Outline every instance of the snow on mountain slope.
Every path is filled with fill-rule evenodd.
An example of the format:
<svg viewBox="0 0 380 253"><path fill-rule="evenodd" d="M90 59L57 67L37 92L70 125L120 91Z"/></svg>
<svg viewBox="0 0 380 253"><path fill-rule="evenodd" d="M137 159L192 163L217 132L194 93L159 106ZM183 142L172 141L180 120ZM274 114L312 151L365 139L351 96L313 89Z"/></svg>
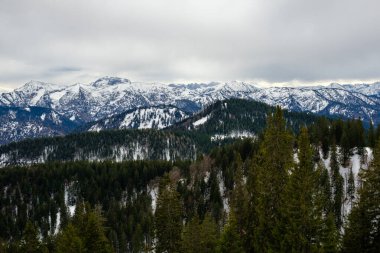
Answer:
<svg viewBox="0 0 380 253"><path fill-rule="evenodd" d="M22 139L46 136L64 135L74 129L77 125L73 122L50 109L38 107L28 107L24 108L14 107L4 107L0 106L0 145L5 144L9 142L22 140Z"/></svg>
<svg viewBox="0 0 380 253"><path fill-rule="evenodd" d="M284 108L294 111L309 111L315 113L327 115L341 115L350 118L361 118L367 121L373 120L372 121L380 123L380 97L370 96L355 91L351 91L339 88L325 87L301 87L297 88L283 87L274 87L263 89L256 93L252 94L251 98L272 105L279 105Z"/></svg>
<svg viewBox="0 0 380 253"><path fill-rule="evenodd" d="M168 106L163 105L157 106L132 109L120 114L116 115L97 121L93 123L89 123L85 128L90 131L98 131L108 129L143 129L147 128L158 129L162 129L172 125L190 116L191 114L187 112L181 110L173 106Z"/></svg>
<svg viewBox="0 0 380 253"><path fill-rule="evenodd" d="M254 85L241 82L198 84L171 84L132 82L126 79L111 77L105 77L88 84L76 84L63 87L56 87L52 88L52 85L38 82L31 82L12 92L8 93L4 93L0 95L0 105L7 106L17 106L36 105L54 109L66 117L89 122L98 120L113 115L121 113L129 109L134 109L140 107L163 105L173 105L187 112L196 112L204 106L218 100L234 97L249 98L248 94L258 90Z"/></svg>
<svg viewBox="0 0 380 253"><path fill-rule="evenodd" d="M135 109L163 105L173 105L183 112L194 113L199 111L217 100L223 100L231 98L238 98L255 100L267 103L271 105L278 105L293 111L307 111L323 115L338 115L351 118L361 118L367 122L372 121L376 124L380 123L380 83L355 85L349 84L332 84L328 86L300 87L281 87L259 88L253 83L240 82L236 81L224 83L220 82L179 84L172 84L133 82L127 79L115 77L103 77L89 84L57 85L34 81L29 82L23 86L13 91L0 94L0 106L17 107L37 106L51 109L77 123L87 123L97 121ZM160 126L152 124L149 120L143 116L142 112L138 112L125 122L125 127L163 127L177 119L167 119L164 123L155 116L158 121L162 122ZM138 126L131 123L141 121Z"/></svg>

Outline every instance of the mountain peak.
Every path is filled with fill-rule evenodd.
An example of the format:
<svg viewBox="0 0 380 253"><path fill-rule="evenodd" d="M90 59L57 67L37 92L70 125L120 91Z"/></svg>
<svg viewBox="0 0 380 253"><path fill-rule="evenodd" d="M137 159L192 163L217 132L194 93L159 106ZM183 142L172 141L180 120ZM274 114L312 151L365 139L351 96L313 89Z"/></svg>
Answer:
<svg viewBox="0 0 380 253"><path fill-rule="evenodd" d="M51 84L39 81L33 80L32 80L28 82L24 84L24 85L14 91L22 91L28 93L35 92L41 90L51 90L52 88Z"/></svg>
<svg viewBox="0 0 380 253"><path fill-rule="evenodd" d="M96 80L96 81L92 83L92 86L96 87L107 86L111 86L123 83L127 83L129 84L132 82L128 79L116 77L112 77L106 76L101 78L100 78Z"/></svg>

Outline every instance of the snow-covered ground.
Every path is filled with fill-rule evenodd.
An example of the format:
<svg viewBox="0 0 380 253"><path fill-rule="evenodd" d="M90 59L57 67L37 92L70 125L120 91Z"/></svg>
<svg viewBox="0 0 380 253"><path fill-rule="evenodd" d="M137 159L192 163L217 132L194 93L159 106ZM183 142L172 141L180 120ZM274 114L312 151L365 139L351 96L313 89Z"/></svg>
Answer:
<svg viewBox="0 0 380 253"><path fill-rule="evenodd" d="M354 176L355 182L355 190L357 190L360 184L360 180L359 175L360 171L367 169L371 162L373 158L372 149L367 147L364 150L363 158L358 154L356 149L353 150L354 154L350 158L348 165L344 168L339 162L339 169L340 173L344 180L344 202L342 208L343 221L347 221L346 220L351 210L354 203L355 203L355 198L353 201L347 194L348 180L349 178L350 170L352 170ZM322 151L320 151L320 156L322 160L324 166L326 167L330 174L331 173L330 160L330 155L325 159L323 159ZM337 151L339 155L339 148L338 146Z"/></svg>

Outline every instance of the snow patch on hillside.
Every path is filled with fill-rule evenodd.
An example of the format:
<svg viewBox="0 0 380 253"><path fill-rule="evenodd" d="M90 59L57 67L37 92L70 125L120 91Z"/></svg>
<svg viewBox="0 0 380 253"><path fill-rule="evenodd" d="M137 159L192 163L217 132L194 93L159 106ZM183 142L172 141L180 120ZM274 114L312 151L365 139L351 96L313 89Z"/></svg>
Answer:
<svg viewBox="0 0 380 253"><path fill-rule="evenodd" d="M211 141L218 141L231 138L232 139L239 139L250 138L254 138L257 136L253 133L248 131L231 131L230 133L226 134L216 134L212 136L211 137Z"/></svg>
<svg viewBox="0 0 380 253"><path fill-rule="evenodd" d="M193 125L196 127L200 125L202 125L206 123L209 118L209 115L206 116L194 122Z"/></svg>

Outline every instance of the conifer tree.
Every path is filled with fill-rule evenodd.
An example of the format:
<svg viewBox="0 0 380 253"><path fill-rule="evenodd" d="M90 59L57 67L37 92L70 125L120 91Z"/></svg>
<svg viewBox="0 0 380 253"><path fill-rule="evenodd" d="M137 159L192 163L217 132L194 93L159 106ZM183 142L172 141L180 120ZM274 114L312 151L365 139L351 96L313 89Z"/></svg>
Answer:
<svg viewBox="0 0 380 253"><path fill-rule="evenodd" d="M72 225L74 224L70 223L58 234L56 241L56 253L80 253L85 252L83 242L79 235L77 229Z"/></svg>
<svg viewBox="0 0 380 253"><path fill-rule="evenodd" d="M37 230L36 228L30 220L26 224L21 241L20 248L20 252L31 253L39 253L44 251L43 247L41 243L38 238Z"/></svg>
<svg viewBox="0 0 380 253"><path fill-rule="evenodd" d="M211 253L215 252L217 244L217 230L215 222L208 213L202 223L197 215L184 227L182 237L181 248L181 252L186 253Z"/></svg>
<svg viewBox="0 0 380 253"><path fill-rule="evenodd" d="M367 143L369 147L374 148L375 146L376 140L376 136L374 127L372 122L371 120L370 125L368 131L367 139Z"/></svg>
<svg viewBox="0 0 380 253"><path fill-rule="evenodd" d="M347 183L347 197L352 207L353 198L354 199L355 197L355 179L354 174L352 170L352 167L350 167L349 175Z"/></svg>
<svg viewBox="0 0 380 253"><path fill-rule="evenodd" d="M352 210L349 216L347 229L346 227L343 243L344 252L380 252L380 143L378 140L374 152L374 160L368 169L363 171L363 174L361 175L362 185L358 192L359 196L359 200Z"/></svg>
<svg viewBox="0 0 380 253"><path fill-rule="evenodd" d="M182 228L182 208L178 193L170 182L166 177L165 182L161 182L158 196L157 201L157 205L155 215L155 222L157 243L156 252L166 252L171 253L180 251L181 236Z"/></svg>
<svg viewBox="0 0 380 253"><path fill-rule="evenodd" d="M314 171L314 166L312 158L312 151L308 135L307 129L303 127L298 142L299 151L298 154L298 158L299 162L292 173L288 184L285 190L287 195L284 208L285 219L287 224L285 231L283 247L285 247L284 252L310 252L319 247L319 243L316 239L318 229L321 225L322 211L321 205L319 205L318 184L318 180L316 171Z"/></svg>
<svg viewBox="0 0 380 253"><path fill-rule="evenodd" d="M325 218L323 229L321 232L321 244L322 242L321 248L321 252L330 253L335 253L339 252L339 248L338 247L340 239L339 231L338 230L335 223L335 219L333 213L330 212Z"/></svg>
<svg viewBox="0 0 380 253"><path fill-rule="evenodd" d="M346 166L351 153L349 137L348 136L348 131L347 127L344 127L344 130L342 135L340 144L341 150L340 149L341 159L340 158L342 166Z"/></svg>
<svg viewBox="0 0 380 253"><path fill-rule="evenodd" d="M248 193L243 178L243 165L241 157L239 153L235 152L233 167L234 169L234 188L232 192L231 201L231 207L235 213L239 215L236 218L239 234L244 237L245 231L247 231L247 219L248 219L247 215Z"/></svg>
<svg viewBox="0 0 380 253"><path fill-rule="evenodd" d="M101 214L100 209L95 209L86 212L84 226L84 230L80 231L84 237L83 242L84 240L84 245L87 251L87 252L102 253L108 253L113 252L111 245L108 239L105 234L104 223L105 221Z"/></svg>
<svg viewBox="0 0 380 253"><path fill-rule="evenodd" d="M237 223L234 212L232 210L230 213L228 222L224 228L220 239L219 252L222 253L244 253L243 243L239 234Z"/></svg>
<svg viewBox="0 0 380 253"><path fill-rule="evenodd" d="M326 215L331 212L333 212L332 193L330 178L328 171L322 164L318 164L317 173L318 171L319 179L319 188L320 186L322 192L321 197L321 203L323 207L323 213Z"/></svg>
<svg viewBox="0 0 380 253"><path fill-rule="evenodd" d="M331 177L331 182L333 197L333 210L335 217L335 222L338 229L342 226L342 214L343 194L344 180L340 173L339 163L338 163L335 143L333 142L331 149L330 161ZM343 133L342 139L344 138L344 134Z"/></svg>
<svg viewBox="0 0 380 253"><path fill-rule="evenodd" d="M279 107L273 115L269 117L263 140L259 150L257 164L254 166L257 174L256 184L257 182L257 203L255 206L258 223L255 227L254 235L255 239L255 250L258 252L276 252L280 251L284 225L282 217L282 209L285 199L284 189L287 184L290 170L293 166L292 136L287 130L285 121L283 117L283 113Z"/></svg>
<svg viewBox="0 0 380 253"><path fill-rule="evenodd" d="M92 209L89 204L82 201L78 201L72 223L81 241L76 240L74 247L81 247L82 243L85 252L106 253L113 252L111 245L109 241L105 235L104 223L105 221L101 214L100 208Z"/></svg>

